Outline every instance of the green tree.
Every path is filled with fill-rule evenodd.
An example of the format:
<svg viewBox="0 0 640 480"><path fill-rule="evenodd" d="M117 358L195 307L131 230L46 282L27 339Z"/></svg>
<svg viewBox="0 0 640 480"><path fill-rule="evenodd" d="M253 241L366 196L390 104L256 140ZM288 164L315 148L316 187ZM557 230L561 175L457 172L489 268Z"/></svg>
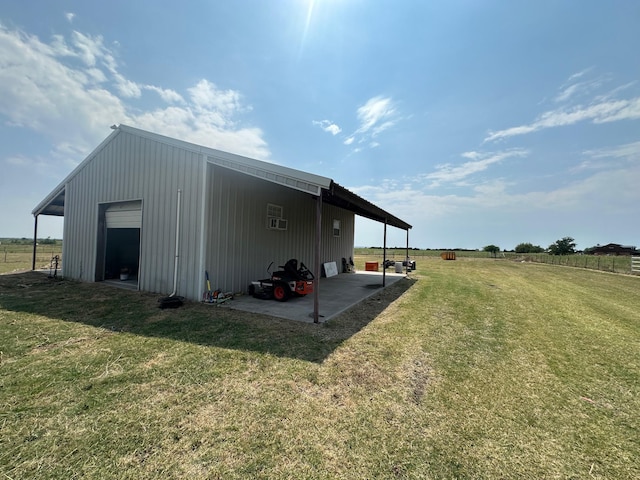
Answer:
<svg viewBox="0 0 640 480"><path fill-rule="evenodd" d="M500 248L498 246L494 245L488 245L483 248L483 251L491 253L494 258L497 256L497 252L501 251L500 250Z"/></svg>
<svg viewBox="0 0 640 480"><path fill-rule="evenodd" d="M555 255L569 255L575 253L576 243L572 237L565 237L561 239L550 245L548 249L550 254Z"/></svg>
<svg viewBox="0 0 640 480"><path fill-rule="evenodd" d="M540 253L544 252L544 250L541 246L530 244L532 243L519 243L515 248L515 252L518 253Z"/></svg>

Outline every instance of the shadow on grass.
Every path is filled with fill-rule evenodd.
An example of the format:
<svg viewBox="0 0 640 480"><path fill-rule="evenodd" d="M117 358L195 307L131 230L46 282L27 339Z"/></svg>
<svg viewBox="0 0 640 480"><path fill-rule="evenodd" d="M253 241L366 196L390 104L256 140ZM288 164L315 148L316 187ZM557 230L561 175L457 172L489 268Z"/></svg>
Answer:
<svg viewBox="0 0 640 480"><path fill-rule="evenodd" d="M179 309L163 310L158 308L158 295L141 292L123 290L99 283L84 283L66 280L49 279L45 274L35 272L0 275L0 309L44 316L53 320L81 323L90 326L151 337L168 339L209 346L264 353L314 362L321 362L344 341L362 329L390 304L411 287L416 280L407 278L386 287L325 324L317 325L205 305L195 302L187 302Z"/></svg>

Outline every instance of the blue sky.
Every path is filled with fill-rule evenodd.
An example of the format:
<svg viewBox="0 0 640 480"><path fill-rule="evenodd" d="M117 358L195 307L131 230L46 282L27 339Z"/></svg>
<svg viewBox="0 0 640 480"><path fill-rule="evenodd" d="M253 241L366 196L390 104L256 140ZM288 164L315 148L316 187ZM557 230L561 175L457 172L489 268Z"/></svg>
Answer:
<svg viewBox="0 0 640 480"><path fill-rule="evenodd" d="M473 1L255 0L170 2L112 0L108 2L6 0L0 3L0 165L1 237L31 237L33 228L32 208L111 132L110 125L121 123L329 177L413 225L409 245L420 248L480 248L491 243L510 250L523 241L546 247L566 235L575 238L579 249L612 242L640 246L640 55L640 1ZM383 226L360 218L356 224L356 246L382 245ZM39 236L62 236L61 219L40 217ZM405 245L404 231L389 228L388 245Z"/></svg>

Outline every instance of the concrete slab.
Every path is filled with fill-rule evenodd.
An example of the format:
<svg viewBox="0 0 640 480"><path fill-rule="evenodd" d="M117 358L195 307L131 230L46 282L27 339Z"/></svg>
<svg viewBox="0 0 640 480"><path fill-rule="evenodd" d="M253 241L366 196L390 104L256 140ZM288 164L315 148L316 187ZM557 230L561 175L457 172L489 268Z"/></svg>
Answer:
<svg viewBox="0 0 640 480"><path fill-rule="evenodd" d="M383 276L382 272L364 272L347 273L327 278L321 278L319 288L319 321L324 322L336 316L382 289ZM275 317L306 322L313 322L314 300L314 294L301 297L292 297L286 302L258 299L248 295L237 296L233 299L217 306L212 305L212 308L225 308L268 315ZM388 287L407 275L386 272L385 283Z"/></svg>

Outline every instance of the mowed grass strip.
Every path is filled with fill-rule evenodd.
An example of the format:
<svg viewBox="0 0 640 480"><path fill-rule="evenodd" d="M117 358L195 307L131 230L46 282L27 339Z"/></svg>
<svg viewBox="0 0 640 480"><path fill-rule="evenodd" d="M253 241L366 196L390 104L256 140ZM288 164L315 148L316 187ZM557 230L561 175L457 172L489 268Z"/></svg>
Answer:
<svg viewBox="0 0 640 480"><path fill-rule="evenodd" d="M391 287L325 325L316 326L196 304L171 311L160 311L153 295L116 290L103 285L48 280L43 274L0 275L0 471L6 478L609 478L640 478L638 434L639 428L640 279L571 268L496 260L423 260L412 277L418 280Z"/></svg>

